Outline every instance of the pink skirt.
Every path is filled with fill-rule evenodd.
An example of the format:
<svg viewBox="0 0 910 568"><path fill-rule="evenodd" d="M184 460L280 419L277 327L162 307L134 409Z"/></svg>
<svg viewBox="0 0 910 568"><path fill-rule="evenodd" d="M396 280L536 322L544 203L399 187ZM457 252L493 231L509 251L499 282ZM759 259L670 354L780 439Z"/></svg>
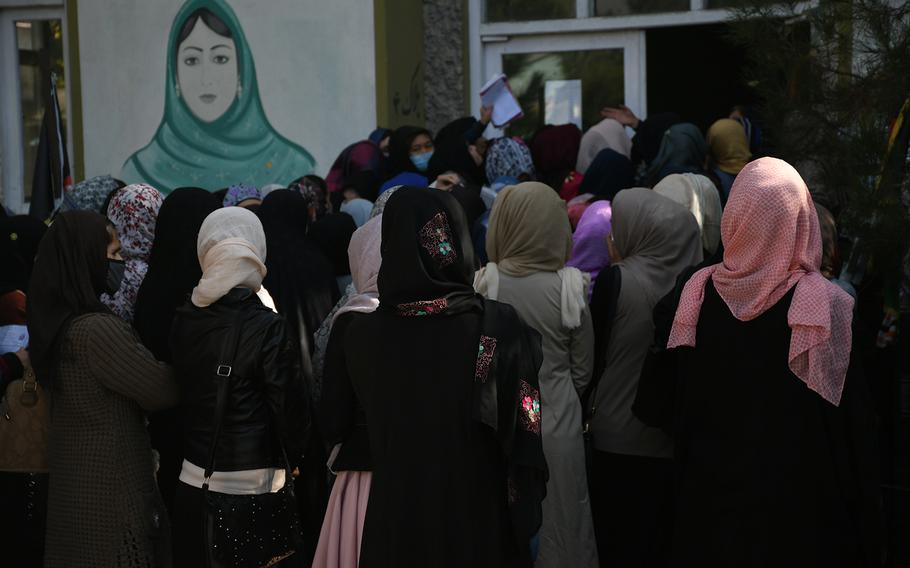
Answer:
<svg viewBox="0 0 910 568"><path fill-rule="evenodd" d="M313 562L313 568L357 568L363 527L371 485L371 471L341 471L337 476L332 489Z"/></svg>

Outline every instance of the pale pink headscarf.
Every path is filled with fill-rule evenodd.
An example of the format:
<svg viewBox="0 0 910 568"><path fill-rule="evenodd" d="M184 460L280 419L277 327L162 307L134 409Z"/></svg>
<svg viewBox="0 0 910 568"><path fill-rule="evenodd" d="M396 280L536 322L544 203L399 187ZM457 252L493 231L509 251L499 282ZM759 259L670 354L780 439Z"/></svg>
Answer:
<svg viewBox="0 0 910 568"><path fill-rule="evenodd" d="M348 312L358 312L367 313L375 311L379 303L379 297L377 281L379 270L381 266L381 246L382 214L371 219L353 233L348 249L353 284L357 293L351 297L334 315L333 322L341 315Z"/></svg>
<svg viewBox="0 0 910 568"><path fill-rule="evenodd" d="M753 320L772 307L792 288L796 287L788 313L788 324L792 331L788 360L790 370L823 398L834 405L839 405L851 353L853 300L848 294L826 280L819 272L822 248L818 219L806 184L792 166L776 158L762 158L748 164L737 177L721 221L721 235L725 250L723 263L705 268L693 275L684 288L667 347L695 346L697 325L707 279L712 278L715 288L734 316L741 321Z"/></svg>

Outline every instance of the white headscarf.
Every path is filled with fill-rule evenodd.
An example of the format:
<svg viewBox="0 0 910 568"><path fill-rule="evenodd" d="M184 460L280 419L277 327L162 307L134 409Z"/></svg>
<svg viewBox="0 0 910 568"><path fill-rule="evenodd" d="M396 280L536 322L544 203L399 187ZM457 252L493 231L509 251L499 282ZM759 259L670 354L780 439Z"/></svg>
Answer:
<svg viewBox="0 0 910 568"><path fill-rule="evenodd" d="M266 240L261 222L255 214L246 209L238 207L227 207L211 213L202 224L197 241L197 253L203 273L198 285L193 290L191 299L193 304L199 307L206 307L216 302L235 287L248 288L256 293L260 290L262 281L267 271L264 263L266 256Z"/></svg>
<svg viewBox="0 0 910 568"><path fill-rule="evenodd" d="M708 253L713 255L717 250L720 240L720 227L722 212L722 208L719 194L715 185L706 176L689 173L668 175L654 187L653 191L682 205L692 213L698 223L702 240L702 246Z"/></svg>

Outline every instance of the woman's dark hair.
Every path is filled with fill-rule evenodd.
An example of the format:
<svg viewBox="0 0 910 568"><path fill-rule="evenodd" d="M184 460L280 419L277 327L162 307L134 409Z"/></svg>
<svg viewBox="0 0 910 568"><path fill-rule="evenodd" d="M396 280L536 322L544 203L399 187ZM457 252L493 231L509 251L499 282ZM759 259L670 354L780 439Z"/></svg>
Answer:
<svg viewBox="0 0 910 568"><path fill-rule="evenodd" d="M178 35L175 48L181 44L191 33L200 18L207 27L220 36L228 38L233 38L232 31L224 21L207 8L200 8L191 13L184 22Z"/></svg>
<svg viewBox="0 0 910 568"><path fill-rule="evenodd" d="M325 180L321 177L313 174L302 176L301 181L305 179L311 182L317 186L323 193L323 196L327 191L327 184Z"/></svg>

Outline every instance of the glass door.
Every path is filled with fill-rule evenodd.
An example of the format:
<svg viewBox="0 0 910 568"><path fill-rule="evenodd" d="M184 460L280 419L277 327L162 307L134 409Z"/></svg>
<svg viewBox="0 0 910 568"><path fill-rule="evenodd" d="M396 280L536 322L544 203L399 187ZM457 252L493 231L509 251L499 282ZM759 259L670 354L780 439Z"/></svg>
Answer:
<svg viewBox="0 0 910 568"><path fill-rule="evenodd" d="M604 106L627 105L639 116L646 116L644 31L624 31L589 34L504 36L486 37L483 46L483 81L503 72L507 76L512 90L522 107L525 116L510 126L509 135L529 136L545 124L575 123L584 130L600 120L600 111Z"/></svg>
<svg viewBox="0 0 910 568"><path fill-rule="evenodd" d="M67 123L68 107L66 68L65 18L62 8L35 8L31 9L0 9L0 123L2 130L0 137L0 183L3 204L17 213L26 211L31 197L32 182L47 94L53 79L59 103L64 132L68 133Z"/></svg>

